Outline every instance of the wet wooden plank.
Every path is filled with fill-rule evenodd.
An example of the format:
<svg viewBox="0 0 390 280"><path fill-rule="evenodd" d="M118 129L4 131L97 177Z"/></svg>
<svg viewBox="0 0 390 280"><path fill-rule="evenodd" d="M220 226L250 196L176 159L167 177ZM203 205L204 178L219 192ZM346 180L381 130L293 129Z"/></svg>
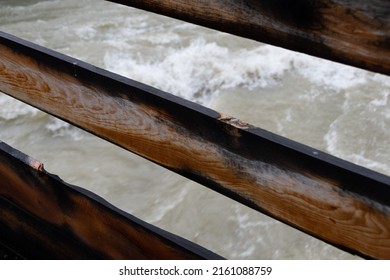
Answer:
<svg viewBox="0 0 390 280"><path fill-rule="evenodd" d="M200 183L246 205L282 221L331 244L363 256L375 258L390 258L390 178L323 153L319 151L268 132L201 106L145 85L108 72L77 60L54 52L6 34L0 33L0 90L14 97L70 122L94 134Z"/></svg>
<svg viewBox="0 0 390 280"><path fill-rule="evenodd" d="M293 1L285 0L261 1L255 0L240 1L236 0L200 0L196 1L178 0L111 0L111 1L179 19L225 32L304 53L389 75L390 71L390 0L377 0L373 1L361 0L354 1L350 0L321 0L317 1L307 0L297 0Z"/></svg>
<svg viewBox="0 0 390 280"><path fill-rule="evenodd" d="M0 260L20 260L24 258L22 257L14 251L4 244L0 242Z"/></svg>
<svg viewBox="0 0 390 280"><path fill-rule="evenodd" d="M33 259L206 259L219 259L219 256L199 246L144 222L116 208L98 196L78 187L67 184L54 175L50 174L44 170L41 163L25 155L0 141L0 241L9 246L4 254L9 257ZM11 256L10 249L15 251Z"/></svg>

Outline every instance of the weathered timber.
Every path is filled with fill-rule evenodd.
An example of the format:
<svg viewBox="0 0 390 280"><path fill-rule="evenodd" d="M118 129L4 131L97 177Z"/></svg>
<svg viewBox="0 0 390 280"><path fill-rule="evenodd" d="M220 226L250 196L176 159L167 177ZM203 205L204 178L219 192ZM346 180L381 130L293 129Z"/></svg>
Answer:
<svg viewBox="0 0 390 280"><path fill-rule="evenodd" d="M19 254L15 252L6 245L0 242L0 260L16 260L25 259L19 255Z"/></svg>
<svg viewBox="0 0 390 280"><path fill-rule="evenodd" d="M8 247L2 246L6 258L49 259L220 259L221 257L193 243L148 224L116 208L98 196L84 189L65 183L56 176L45 171L41 163L0 141L0 242L5 243Z"/></svg>
<svg viewBox="0 0 390 280"><path fill-rule="evenodd" d="M390 71L390 1L386 0L369 1L365 0L297 0L293 1L285 0L274 0L270 1L252 0L243 1L235 0L200 0L196 1L178 0L109 0L111 1L157 13L229 33L312 55L373 71L389 75Z"/></svg>
<svg viewBox="0 0 390 280"><path fill-rule="evenodd" d="M386 176L341 160L316 150L239 121L235 119L153 88L35 45L7 34L0 33L0 91L74 124L90 132L219 192L327 242L362 256L374 258L390 258L390 178Z"/></svg>

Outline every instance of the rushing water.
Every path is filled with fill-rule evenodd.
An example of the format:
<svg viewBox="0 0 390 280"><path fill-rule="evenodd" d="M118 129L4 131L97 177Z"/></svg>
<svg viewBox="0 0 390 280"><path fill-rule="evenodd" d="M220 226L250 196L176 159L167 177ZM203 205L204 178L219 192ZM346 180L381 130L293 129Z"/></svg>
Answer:
<svg viewBox="0 0 390 280"><path fill-rule="evenodd" d="M54 0L50 1L28 0L0 0L0 30L4 31L128 77L202 104L260 127L385 174L390 175L390 78L376 74L281 49L104 1ZM126 211L149 222L194 241L228 258L245 259L349 259L354 257L308 236L136 156L0 93L0 139L43 162L48 171L57 174L66 181L92 190Z"/></svg>

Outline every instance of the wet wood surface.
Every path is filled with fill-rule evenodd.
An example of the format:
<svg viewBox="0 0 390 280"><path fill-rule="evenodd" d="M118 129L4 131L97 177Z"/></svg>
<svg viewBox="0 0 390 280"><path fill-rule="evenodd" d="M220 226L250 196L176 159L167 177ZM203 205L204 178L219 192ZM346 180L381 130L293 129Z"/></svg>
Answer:
<svg viewBox="0 0 390 280"><path fill-rule="evenodd" d="M377 0L373 1L361 0L354 1L350 0L297 0L293 1L285 0L262 1L256 0L239 1L235 0L200 0L196 1L178 0L112 0L115 2L157 13L225 32L281 47L381 73L390 75L390 0Z"/></svg>
<svg viewBox="0 0 390 280"><path fill-rule="evenodd" d="M227 196L329 243L364 257L390 259L390 178L386 176L344 161L198 105L145 85L103 70L69 57L48 50L4 33L0 33L0 91L5 93L70 122L96 135L202 184Z"/></svg>
<svg viewBox="0 0 390 280"><path fill-rule="evenodd" d="M41 163L25 155L0 141L0 242L5 243L9 248L2 254L9 258L44 259L219 259L219 256L195 244L150 225L116 208L96 195L78 187L67 184L54 175L50 174L44 170Z"/></svg>

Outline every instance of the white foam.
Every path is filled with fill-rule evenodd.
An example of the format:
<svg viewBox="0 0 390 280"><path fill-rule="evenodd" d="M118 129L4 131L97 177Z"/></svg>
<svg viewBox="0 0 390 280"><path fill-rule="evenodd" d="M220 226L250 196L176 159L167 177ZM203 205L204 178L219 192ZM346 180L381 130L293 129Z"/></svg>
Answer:
<svg viewBox="0 0 390 280"><path fill-rule="evenodd" d="M334 62L299 54L294 59L294 64L298 72L308 79L313 83L333 89L337 90L350 88L356 86L358 86L367 83L367 76L371 75L366 71L349 66L340 64Z"/></svg>
<svg viewBox="0 0 390 280"><path fill-rule="evenodd" d="M78 141L82 140L85 135L85 133L81 130L71 125L70 124L59 119L58 118L50 117L50 122L46 124L45 128L51 133L53 137L71 137L73 140Z"/></svg>
<svg viewBox="0 0 390 280"><path fill-rule="evenodd" d="M89 25L84 25L76 29L76 34L81 38L85 40L89 40L96 36L97 31L93 26Z"/></svg>
<svg viewBox="0 0 390 280"><path fill-rule="evenodd" d="M241 86L250 88L267 86L280 79L284 72L289 69L289 63L286 54L280 51L273 55L269 55L270 51L268 46L263 46L252 50L232 51L215 43L206 42L203 38L198 38L186 46L178 48L171 47L165 50L165 56L148 58L128 53L113 51L108 51L104 58L105 66L110 70L151 85L185 98L206 104L221 90Z"/></svg>
<svg viewBox="0 0 390 280"><path fill-rule="evenodd" d="M375 110L379 107L388 106L389 104L389 100L390 90L388 91L383 91L381 92L379 97L374 99L370 101L369 105Z"/></svg>
<svg viewBox="0 0 390 280"><path fill-rule="evenodd" d="M390 116L389 98L390 92L387 90L370 92L368 97L364 88L344 93L344 101L341 107L343 112L333 121L324 137L324 141L328 152L336 156L385 174L390 174L390 162L388 156L389 152L388 148L390 144L390 131L388 127ZM376 85L371 83L370 88L375 88Z"/></svg>
<svg viewBox="0 0 390 280"><path fill-rule="evenodd" d="M0 119L9 120L13 120L23 116L29 116L27 115L33 116L37 114L38 110L26 104L19 101L0 92Z"/></svg>
<svg viewBox="0 0 390 280"><path fill-rule="evenodd" d="M110 70L188 99L206 104L223 89L229 89L237 87L244 87L250 89L271 86L281 81L286 73L294 73L302 76L310 82L321 87L339 91L361 86L370 81L377 81L390 84L389 78L352 67L267 45L259 45L255 47L237 50L208 41L202 37L190 40L188 44L180 45L175 43L181 38L172 30L165 34L157 33L152 35L148 33L143 35L143 40L149 40L154 46L156 53L150 53L130 52L128 47L124 50L107 50L104 59L105 66ZM119 44L123 47L127 44L120 40L115 44Z"/></svg>

